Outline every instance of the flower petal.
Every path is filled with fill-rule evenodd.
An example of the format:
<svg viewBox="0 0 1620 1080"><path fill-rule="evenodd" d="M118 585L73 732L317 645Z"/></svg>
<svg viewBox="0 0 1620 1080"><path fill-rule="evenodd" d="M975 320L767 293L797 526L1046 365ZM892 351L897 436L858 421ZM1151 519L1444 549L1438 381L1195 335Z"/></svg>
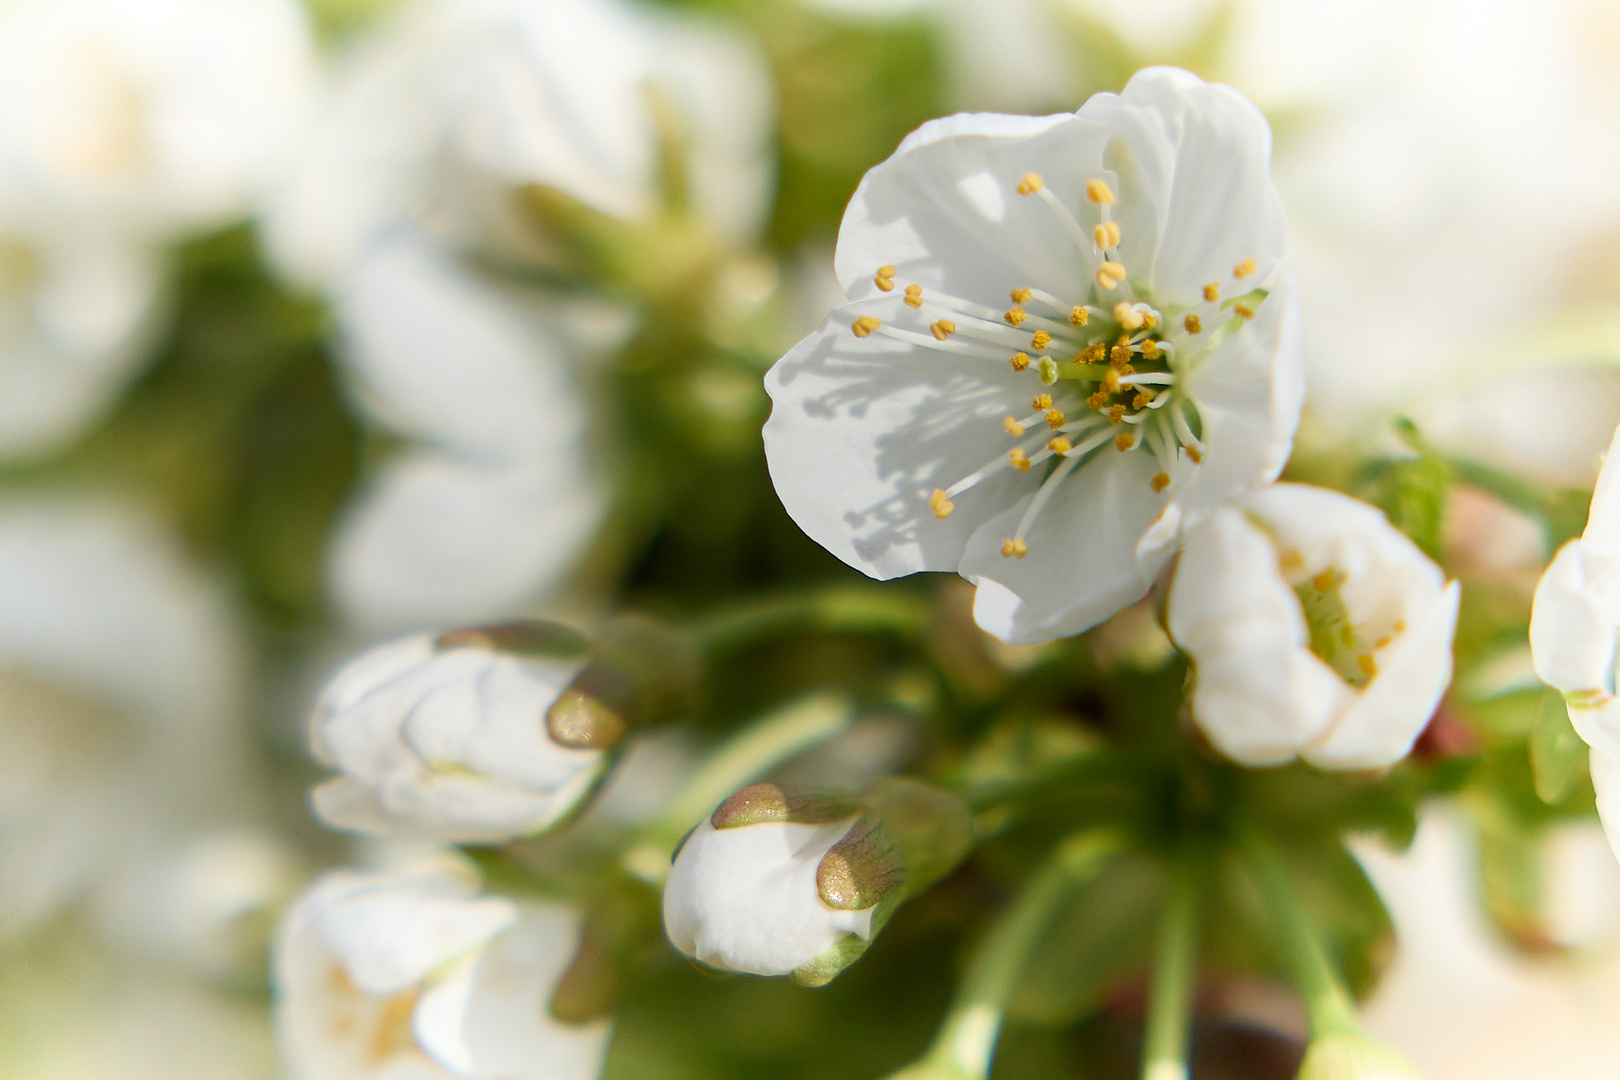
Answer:
<svg viewBox="0 0 1620 1080"><path fill-rule="evenodd" d="M1612 851L1620 860L1620 758L1594 748L1590 755L1590 772L1596 795L1597 810Z"/></svg>
<svg viewBox="0 0 1620 1080"><path fill-rule="evenodd" d="M1597 479L1586 526L1581 538L1620 549L1620 451L1620 429L1616 429Z"/></svg>
<svg viewBox="0 0 1620 1080"><path fill-rule="evenodd" d="M875 333L860 340L849 329L855 318L869 314L926 332L924 318L898 302L868 301L837 308L817 333L801 342L770 370L765 383L775 405L762 435L773 483L789 514L808 535L850 565L876 578L888 578L923 570L955 570L972 530L1036 481L1009 468L959 496L951 516L939 521L930 507L930 496L1007 453L1013 444L1001 424L1004 415L1027 415L1033 379L1018 376L1004 362L925 349Z"/></svg>
<svg viewBox="0 0 1620 1080"><path fill-rule="evenodd" d="M1558 551L1536 587L1528 634L1536 673L1544 681L1565 694L1613 691L1616 638L1615 626L1602 611L1590 585L1594 569L1599 577L1613 572L1612 558L1583 540L1573 540Z"/></svg>
<svg viewBox="0 0 1620 1080"><path fill-rule="evenodd" d="M1149 484L1158 467L1153 456L1139 452L1121 453L1107 446L1062 482L1027 536L1028 556L1019 560L1001 555L1002 542L1012 537L1030 500L1028 496L982 525L970 539L959 570L979 587L974 610L976 622L989 633L1013 643L1038 643L1078 633L1142 597L1169 556L1160 551L1148 562L1137 559L1137 543L1157 517L1165 501Z"/></svg>

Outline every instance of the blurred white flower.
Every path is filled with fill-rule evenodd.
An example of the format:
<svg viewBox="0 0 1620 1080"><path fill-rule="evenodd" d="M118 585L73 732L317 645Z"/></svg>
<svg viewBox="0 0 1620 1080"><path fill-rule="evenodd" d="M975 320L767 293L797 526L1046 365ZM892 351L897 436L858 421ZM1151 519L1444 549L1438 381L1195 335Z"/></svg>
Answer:
<svg viewBox="0 0 1620 1080"><path fill-rule="evenodd" d="M610 1032L609 1021L567 1024L551 1016L551 999L580 946L582 918L578 910L559 904L476 896L474 884L453 876L365 875L341 871L326 875L288 912L276 951L277 1022L284 1060L296 1080L464 1077L473 1080L591 1080L599 1074Z"/></svg>
<svg viewBox="0 0 1620 1080"><path fill-rule="evenodd" d="M365 631L382 632L491 619L519 608L547 590L572 563L597 526L605 503L604 487L586 441L587 409L573 377L575 355L561 317L538 306L536 300L465 269L420 236L398 235L372 249L338 299L339 350L365 412L412 445L384 462L338 524L328 555L328 579L344 614Z"/></svg>
<svg viewBox="0 0 1620 1080"><path fill-rule="evenodd" d="M1299 756L1323 769L1383 768L1403 758L1428 721L1450 680L1459 588L1373 507L1333 491L1296 484L1276 484L1218 511L1188 535L1170 589L1167 620L1170 634L1192 661L1195 680L1190 702L1194 718L1219 751L1247 765L1274 765Z"/></svg>
<svg viewBox="0 0 1620 1080"><path fill-rule="evenodd" d="M686 839L671 868L663 892L663 918L670 941L682 953L715 969L772 976L804 975L821 966L843 967L834 956L847 939L870 940L877 905L895 884L893 867L883 863L875 888L848 889L851 862L840 853L868 849L861 807L851 800L798 798L769 783L742 789L726 801Z"/></svg>
<svg viewBox="0 0 1620 1080"><path fill-rule="evenodd" d="M766 381L776 406L765 429L766 451L777 492L801 529L851 565L881 579L924 570L957 570L980 586L974 616L986 631L1023 644L1079 632L1142 596L1172 551L1181 531L1224 502L1274 478L1290 450L1302 389L1291 280L1279 264L1283 215L1267 173L1270 135L1264 120L1242 96L1170 68L1139 72L1122 95L1098 95L1076 114L1038 118L967 114L927 123L864 179L845 214L837 252L838 276L851 301L773 367Z"/></svg>
<svg viewBox="0 0 1620 1080"><path fill-rule="evenodd" d="M0 732L7 750L0 763L0 935L19 933L67 902L78 899L153 856L175 828L207 816L241 812L249 798L239 733L241 674L237 632L220 594L186 564L170 540L124 507L99 503L50 503L13 500L0 506Z"/></svg>
<svg viewBox="0 0 1620 1080"><path fill-rule="evenodd" d="M759 50L739 35L701 20L607 0L426 0L409 6L356 50L334 85L326 122L268 223L269 250L290 276L312 287L342 282L375 237L406 221L454 241L506 256L543 255L546 243L522 205L522 189L535 184L553 188L601 212L623 218L642 218L658 207L661 139L682 139L693 208L723 237L748 237L759 227L769 202L772 87Z"/></svg>
<svg viewBox="0 0 1620 1080"><path fill-rule="evenodd" d="M541 830L570 813L593 788L610 761L604 749L565 746L551 738L545 718L548 709L581 666L580 662L503 650L490 643L450 643L427 633L377 646L340 668L321 696L311 722L311 740L316 757L344 773L316 788L311 796L317 813L331 827L401 839L475 843L503 842Z"/></svg>
<svg viewBox="0 0 1620 1080"><path fill-rule="evenodd" d="M134 367L150 343L161 292L161 276L150 254L138 245L101 237L76 238L61 236L27 243L0 239L0 459L42 455L56 449L106 406L134 375Z"/></svg>

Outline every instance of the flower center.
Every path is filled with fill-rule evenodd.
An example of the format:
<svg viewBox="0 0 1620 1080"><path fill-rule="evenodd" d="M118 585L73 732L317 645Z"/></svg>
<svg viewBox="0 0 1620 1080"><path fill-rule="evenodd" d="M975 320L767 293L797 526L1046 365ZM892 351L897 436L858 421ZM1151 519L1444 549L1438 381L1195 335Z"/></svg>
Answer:
<svg viewBox="0 0 1620 1080"><path fill-rule="evenodd" d="M957 496L1005 469L1044 469L1044 480L1001 554L1011 559L1028 555L1027 535L1065 477L1087 458L1110 444L1119 453L1147 450L1160 466L1149 482L1155 494L1178 488L1196 471L1206 453L1198 407L1184 389L1185 377L1206 355L1253 317L1265 288L1223 303L1218 281L1203 286L1201 299L1185 304L1158 303L1129 273L1130 243L1110 211L1117 198L1107 181L1096 177L1086 183L1087 216L1094 219L1089 232L1036 173L1026 173L1015 189L1022 196L1038 198L1051 209L1089 267L1096 266L1087 295L1065 299L1031 286L1013 287L1005 311L908 283L899 297L907 306L935 317L926 334L887 325L875 316L863 315L851 325L856 337L882 334L924 348L1008 364L1016 372L1030 374L1034 393L1027 416L1007 415L1001 423L1013 444L1007 452L932 495L929 505L938 519L950 516ZM885 294L897 289L894 265L878 268L873 282ZM1238 282L1255 274L1257 262L1249 257L1231 270Z"/></svg>
<svg viewBox="0 0 1620 1080"><path fill-rule="evenodd" d="M1310 649L1352 687L1361 689L1379 672L1373 650L1389 644L1389 636L1372 641L1367 627L1356 627L1340 593L1346 577L1331 567L1312 576L1291 582L1303 609L1310 635ZM1285 552L1282 558L1286 574L1289 562L1298 565L1298 553ZM1398 620L1391 629L1398 634L1405 628Z"/></svg>

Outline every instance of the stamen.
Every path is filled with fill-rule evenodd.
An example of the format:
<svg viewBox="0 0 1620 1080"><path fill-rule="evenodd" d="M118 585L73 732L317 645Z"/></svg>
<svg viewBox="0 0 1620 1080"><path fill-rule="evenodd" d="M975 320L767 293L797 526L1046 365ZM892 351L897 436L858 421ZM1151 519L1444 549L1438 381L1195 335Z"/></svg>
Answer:
<svg viewBox="0 0 1620 1080"><path fill-rule="evenodd" d="M921 286L916 284L912 284L907 286L904 292L904 302L914 309L920 309L923 303Z"/></svg>
<svg viewBox="0 0 1620 1080"><path fill-rule="evenodd" d="M895 288L893 278L897 269L891 265L884 265L877 270L874 279L875 284L882 292L890 292Z"/></svg>
<svg viewBox="0 0 1620 1080"><path fill-rule="evenodd" d="M1098 248L1105 249L1117 246L1121 238L1121 233L1118 224L1111 221L1099 223L1093 230L1093 238Z"/></svg>
<svg viewBox="0 0 1620 1080"><path fill-rule="evenodd" d="M1183 323L1185 331L1190 335L1196 335L1202 332L1201 318L1196 314L1188 314L1184 316Z"/></svg>
<svg viewBox="0 0 1620 1080"><path fill-rule="evenodd" d="M1330 567L1309 579L1311 586L1318 591L1325 592L1331 589L1334 583L1335 573L1334 568Z"/></svg>
<svg viewBox="0 0 1620 1080"><path fill-rule="evenodd" d="M945 490L936 488L930 499L930 507L936 518L942 520L949 517L954 509L954 504L947 496Z"/></svg>
<svg viewBox="0 0 1620 1080"><path fill-rule="evenodd" d="M852 330L855 336L862 339L869 337L872 332L880 328L882 324L879 318L868 315L863 315L854 320L852 324Z"/></svg>
<svg viewBox="0 0 1620 1080"><path fill-rule="evenodd" d="M1119 263L1112 261L1105 261L1096 273L1096 281L1104 289L1111 290L1117 287L1127 276L1125 268Z"/></svg>
<svg viewBox="0 0 1620 1080"><path fill-rule="evenodd" d="M1206 302L1214 302L1218 300L1219 296L1219 288L1218 283L1211 282L1203 286L1202 293L1203 297Z"/></svg>
<svg viewBox="0 0 1620 1080"><path fill-rule="evenodd" d="M1053 407L1053 398L1048 394L1042 393L1035 396L1032 401L1032 408L1040 412L1043 412Z"/></svg>
<svg viewBox="0 0 1620 1080"><path fill-rule="evenodd" d="M1004 418L1004 428L1009 435L1015 437L1023 435L1025 431L1024 426L1014 417L1009 415Z"/></svg>
<svg viewBox="0 0 1620 1080"><path fill-rule="evenodd" d="M1012 290L1010 294L1011 301L1016 305L1021 305L1028 304L1033 298L1033 291L1028 287Z"/></svg>
<svg viewBox="0 0 1620 1080"><path fill-rule="evenodd" d="M1142 409L1149 405L1157 395L1153 391L1143 390L1134 396L1132 400L1132 406L1138 409Z"/></svg>
<svg viewBox="0 0 1620 1080"><path fill-rule="evenodd" d="M1254 273L1257 267L1256 260L1252 257L1247 257L1234 267L1233 274L1235 278L1240 279L1246 278Z"/></svg>
<svg viewBox="0 0 1620 1080"><path fill-rule="evenodd" d="M1109 185L1101 179L1092 179L1087 182L1086 189L1087 198L1094 204L1105 205L1111 205L1115 203L1115 196Z"/></svg>
<svg viewBox="0 0 1620 1080"><path fill-rule="evenodd" d="M1109 407L1106 413L1107 418L1111 424L1117 424L1122 423L1125 418L1126 407L1120 404L1116 404Z"/></svg>
<svg viewBox="0 0 1620 1080"><path fill-rule="evenodd" d="M1130 303L1122 301L1115 305L1114 312L1115 319L1125 330L1134 331L1143 327L1145 320L1144 314Z"/></svg>
<svg viewBox="0 0 1620 1080"><path fill-rule="evenodd" d="M1255 313L1251 308L1242 303L1235 303L1232 309L1237 316L1246 321L1252 319Z"/></svg>
<svg viewBox="0 0 1620 1080"><path fill-rule="evenodd" d="M1030 359L1027 353L1020 352L1009 358L1008 362L1014 372L1023 372L1029 365Z"/></svg>
<svg viewBox="0 0 1620 1080"><path fill-rule="evenodd" d="M916 332L888 326L882 326L879 332L894 339L938 351L953 353L984 359L999 361L1006 355L1004 351L986 346L958 340L946 340Z"/></svg>
<svg viewBox="0 0 1620 1080"><path fill-rule="evenodd" d="M1022 473L1027 473L1032 465L1026 452L1021 448L1015 447L1009 453L1009 462L1014 469Z"/></svg>
<svg viewBox="0 0 1620 1080"><path fill-rule="evenodd" d="M943 342L957 330L956 324L950 320L941 319L930 325L930 330L936 340Z"/></svg>
<svg viewBox="0 0 1620 1080"><path fill-rule="evenodd" d="M1062 427L1065 421L1065 417L1062 412L1054 408L1047 412L1045 418L1050 428L1055 430Z"/></svg>
<svg viewBox="0 0 1620 1080"><path fill-rule="evenodd" d="M1370 678L1378 675L1378 666L1374 657L1370 654L1362 654L1357 656L1356 661L1359 668L1363 673Z"/></svg>
<svg viewBox="0 0 1620 1080"><path fill-rule="evenodd" d="M1033 334L1031 344L1032 348L1036 351L1043 351L1050 345L1052 338L1050 332L1043 330L1038 330Z"/></svg>
<svg viewBox="0 0 1620 1080"><path fill-rule="evenodd" d="M1068 453L1074 446L1069 439L1061 435L1053 437L1046 445L1046 448L1051 451L1054 455L1060 455Z"/></svg>
<svg viewBox="0 0 1620 1080"><path fill-rule="evenodd" d="M1152 477L1150 481L1150 486L1155 493L1159 493L1169 486L1171 479L1167 473L1163 472L1159 472Z"/></svg>
<svg viewBox="0 0 1620 1080"><path fill-rule="evenodd" d="M1044 187L1044 180L1037 172L1027 172L1016 188L1018 194L1027 196L1042 191Z"/></svg>
<svg viewBox="0 0 1620 1080"><path fill-rule="evenodd" d="M1118 379L1119 385L1137 385L1141 384L1162 385L1172 385L1178 380L1173 372L1149 372L1132 372Z"/></svg>
<svg viewBox="0 0 1620 1080"><path fill-rule="evenodd" d="M1132 351L1125 345L1115 345L1109 351L1109 359L1111 364L1116 367L1126 366L1132 357Z"/></svg>
<svg viewBox="0 0 1620 1080"><path fill-rule="evenodd" d="M1201 463L1203 454L1205 450L1204 444L1196 437L1187 421L1181 408L1177 408L1170 411L1170 416L1178 439L1187 450L1189 458L1195 463Z"/></svg>
<svg viewBox="0 0 1620 1080"><path fill-rule="evenodd" d="M1003 315L1003 319L1010 325L1014 327L1020 326L1027 318L1026 312L1020 307L1015 306Z"/></svg>
<svg viewBox="0 0 1620 1080"><path fill-rule="evenodd" d="M1123 432L1115 438L1114 443L1116 450L1123 452L1128 451L1134 448L1136 444L1136 439L1134 434L1129 432Z"/></svg>
<svg viewBox="0 0 1620 1080"><path fill-rule="evenodd" d="M1140 352L1143 358L1149 360L1155 360L1159 358L1160 352L1159 343L1152 339L1147 339L1140 343Z"/></svg>
<svg viewBox="0 0 1620 1080"><path fill-rule="evenodd" d="M1074 305L1069 316L1069 322L1076 327L1084 327L1089 323L1090 319L1089 311L1082 305Z"/></svg>
<svg viewBox="0 0 1620 1080"><path fill-rule="evenodd" d="M1068 457L1059 463L1048 476L1026 510L1014 534L1013 544L1023 545L1030 528L1063 479L1071 471L1078 465L1081 459L1077 457ZM1027 546L1023 549L1027 552Z"/></svg>
<svg viewBox="0 0 1620 1080"><path fill-rule="evenodd" d="M1003 543L1001 552L1004 557L1022 559L1027 555L1028 549L1027 543L1020 539L1009 539Z"/></svg>

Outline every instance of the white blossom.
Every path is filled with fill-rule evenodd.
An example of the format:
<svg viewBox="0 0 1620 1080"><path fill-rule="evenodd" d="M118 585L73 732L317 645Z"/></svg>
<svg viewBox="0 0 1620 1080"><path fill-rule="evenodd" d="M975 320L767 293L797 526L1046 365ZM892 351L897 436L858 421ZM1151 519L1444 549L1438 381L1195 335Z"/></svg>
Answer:
<svg viewBox="0 0 1620 1080"><path fill-rule="evenodd" d="M756 47L734 33L706 22L609 0L426 0L408 5L355 51L338 75L321 129L267 224L271 252L288 274L314 287L340 283L379 234L406 222L458 243L513 258L546 258L549 247L521 200L524 187L547 186L609 216L638 219L655 211L661 138L685 139L692 204L709 226L725 237L744 237L756 230L769 203L770 79Z"/></svg>
<svg viewBox="0 0 1620 1080"><path fill-rule="evenodd" d="M339 351L363 411L410 445L383 463L340 519L327 556L327 580L346 617L362 629L385 632L490 619L519 608L550 589L573 562L601 519L605 490L586 439L587 407L570 371L581 352L560 314L461 265L422 236L399 234L371 248L338 298Z"/></svg>
<svg viewBox="0 0 1620 1080"><path fill-rule="evenodd" d="M1142 596L1172 551L1181 530L1225 502L1275 477L1289 451L1302 391L1290 279L1277 261L1282 244L1282 212L1266 172L1271 137L1264 120L1240 95L1171 68L1139 72L1122 95L1099 94L1077 113L1038 118L967 114L928 123L864 179L845 214L836 257L840 281L851 300L772 368L766 383L776 404L764 434L776 491L797 523L834 554L876 578L954 568L980 586L974 614L982 627L1007 640L1032 643L1078 632Z"/></svg>
<svg viewBox="0 0 1620 1080"><path fill-rule="evenodd" d="M714 969L772 976L795 975L802 981L823 982L848 962L839 955L854 938L857 953L875 932L874 915L893 882L886 875L893 871L880 854L875 862L867 857L872 850L859 841L868 834L859 806L847 800L785 808L780 789L768 783L739 791L696 828L679 850L664 887L663 919L670 942L682 953ZM850 887L870 868L878 870L872 887Z"/></svg>
<svg viewBox="0 0 1620 1080"><path fill-rule="evenodd" d="M558 903L477 896L473 884L449 873L422 877L338 871L323 877L287 914L276 950L277 1024L283 1056L295 1080L364 1080L368 1078L503 1080L591 1080L599 1074L610 1031L609 1021L569 1024L551 1016L551 997L579 950L583 920L578 910Z"/></svg>
<svg viewBox="0 0 1620 1080"><path fill-rule="evenodd" d="M580 667L580 662L503 651L488 643L446 644L434 634L418 634L375 647L341 667L321 695L311 722L311 740L316 756L342 773L312 791L314 810L331 827L388 837L474 843L502 842L542 830L573 811L599 780L610 761L604 749L565 746L551 739L545 719L547 710Z"/></svg>
<svg viewBox="0 0 1620 1080"><path fill-rule="evenodd" d="M1188 535L1171 584L1167 610L1170 635L1189 657L1195 674L1190 706L1195 720L1220 752L1248 765L1276 764L1298 756L1324 769L1384 768L1404 757L1432 714L1450 680L1459 588L1374 508L1337 492L1296 484L1276 484L1216 512Z"/></svg>

